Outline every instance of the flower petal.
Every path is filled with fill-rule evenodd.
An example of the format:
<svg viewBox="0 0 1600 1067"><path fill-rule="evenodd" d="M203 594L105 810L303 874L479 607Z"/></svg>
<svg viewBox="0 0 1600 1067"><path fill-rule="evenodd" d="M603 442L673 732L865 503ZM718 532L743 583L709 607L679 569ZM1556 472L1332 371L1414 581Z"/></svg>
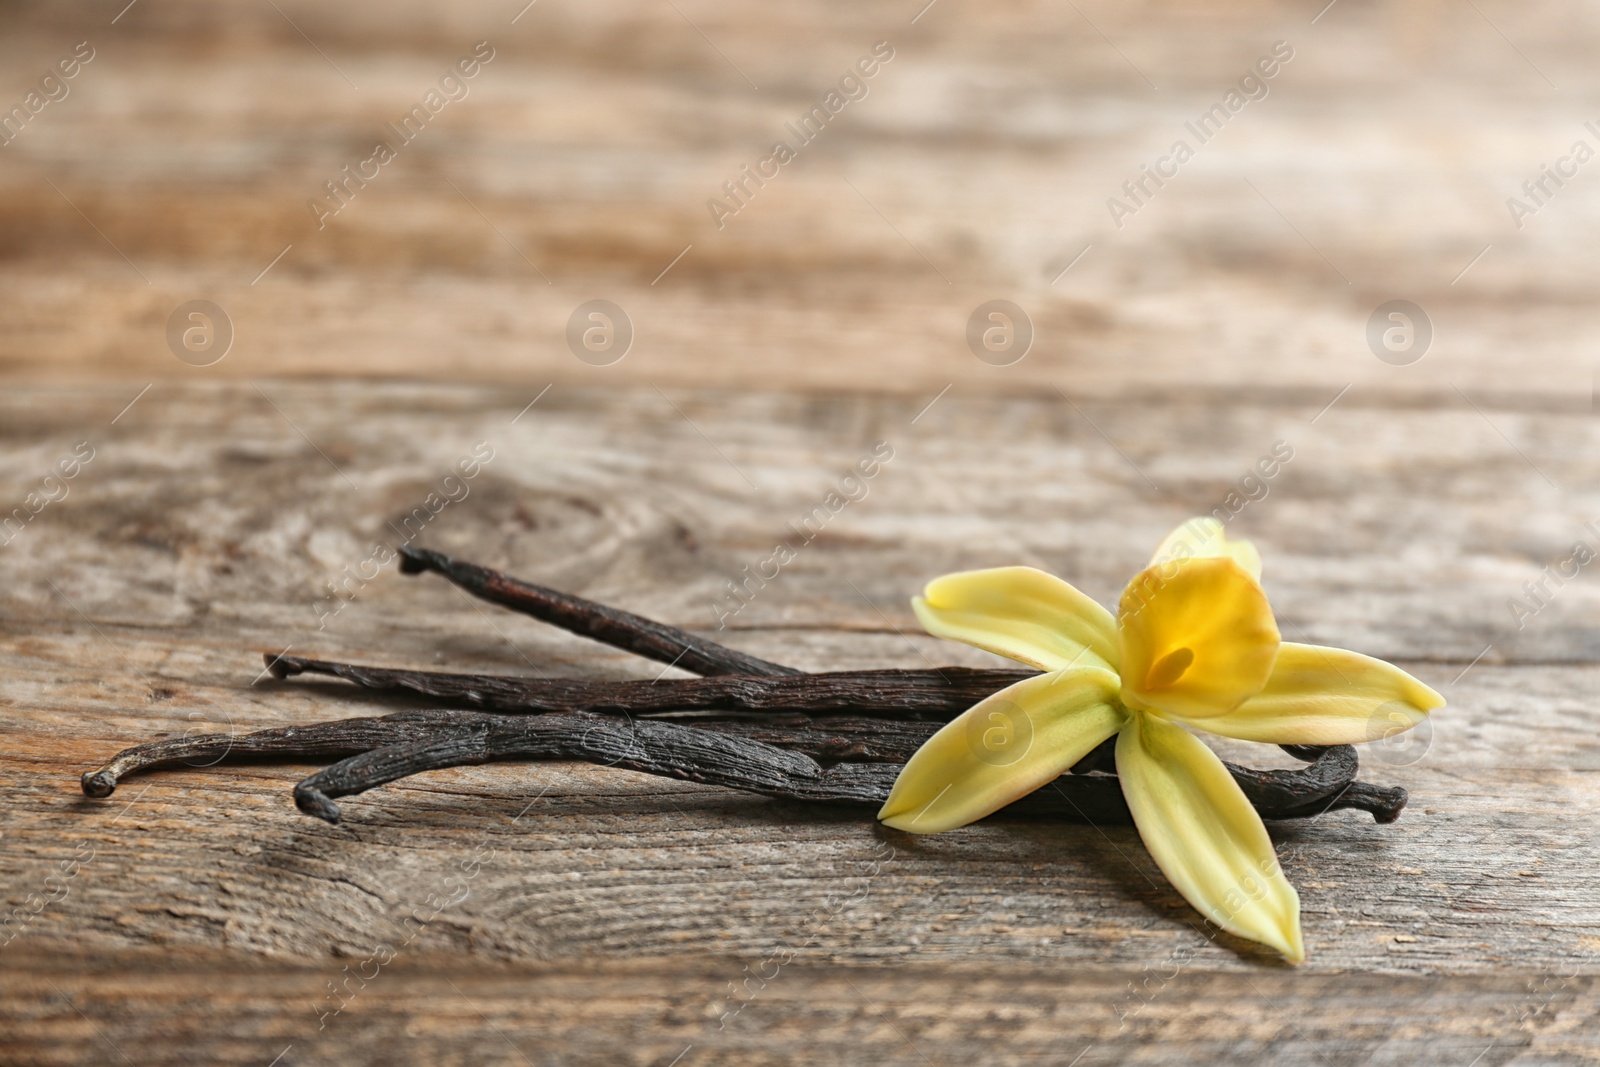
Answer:
<svg viewBox="0 0 1600 1067"><path fill-rule="evenodd" d="M1177 559L1201 557L1230 557L1259 582L1262 568L1260 555L1254 544L1246 540L1231 540L1226 537L1223 524L1213 517L1196 517L1188 520L1167 536L1156 549L1151 559L1151 566Z"/></svg>
<svg viewBox="0 0 1600 1067"><path fill-rule="evenodd" d="M877 818L898 830L934 834L971 823L1054 780L1123 725L1127 715L1114 705L1119 683L1116 674L1097 668L1076 668L1027 678L988 697L943 727L915 753L899 775Z"/></svg>
<svg viewBox="0 0 1600 1067"><path fill-rule="evenodd" d="M1277 744L1336 745L1377 741L1412 728L1446 702L1442 696L1401 669L1383 661L1341 648L1282 642L1271 675L1262 691L1228 714L1197 720L1195 725L1207 732L1236 739Z"/></svg>
<svg viewBox="0 0 1600 1067"><path fill-rule="evenodd" d="M1035 568L1017 566L955 573L935 579L926 586L923 597L914 598L911 605L928 634L955 640L1049 671L1074 665L1117 669L1116 622L1105 608L1061 579Z"/></svg>
<svg viewBox="0 0 1600 1067"><path fill-rule="evenodd" d="M1297 892L1281 872L1272 843L1261 820L1219 758L1185 729L1149 715L1136 715L1118 737L1115 760L1123 791L1141 836L1150 853L1175 888L1206 918L1230 933L1272 946L1294 963L1304 959Z"/></svg>
<svg viewBox="0 0 1600 1067"><path fill-rule="evenodd" d="M1124 702L1134 709L1156 709L1180 718L1199 719L1226 714L1262 689L1270 675L1281 637L1261 586L1230 557L1188 557L1149 567L1130 582L1121 597L1118 617Z"/></svg>

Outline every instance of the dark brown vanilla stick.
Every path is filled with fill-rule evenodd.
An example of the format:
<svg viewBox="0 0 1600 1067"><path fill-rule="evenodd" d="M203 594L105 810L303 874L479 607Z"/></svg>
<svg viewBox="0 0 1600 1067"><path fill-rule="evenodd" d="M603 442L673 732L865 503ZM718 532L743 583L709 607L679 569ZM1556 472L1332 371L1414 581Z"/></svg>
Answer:
<svg viewBox="0 0 1600 1067"><path fill-rule="evenodd" d="M952 667L929 670L886 670L795 674L773 678L742 675L648 681L599 681L576 679L543 679L378 668L268 653L263 660L278 679L305 673L333 675L373 689L399 689L488 709L515 712L626 712L634 714L705 710L740 710L754 712L800 711L815 714L858 714L948 721L991 694L1037 672L1026 670L982 670Z"/></svg>
<svg viewBox="0 0 1600 1067"><path fill-rule="evenodd" d="M88 797L110 797L120 779L130 774L180 766L200 768L252 758L278 757L282 759L342 757L371 750L376 746L400 744L436 736L441 729L452 729L457 713L445 711L416 711L396 713L381 717L343 719L301 726L264 730L242 735L226 734L194 735L165 739L125 749L102 768L82 775L82 790Z"/></svg>
<svg viewBox="0 0 1600 1067"><path fill-rule="evenodd" d="M340 810L333 800L429 769L509 759L572 759L805 801L862 802L887 793L900 767L892 764L838 764L828 769L804 754L712 731L656 721L622 721L609 716L565 715L522 717L483 715L472 729L433 739L380 748L343 760L305 779L295 788L295 800L301 811L336 823Z"/></svg>
<svg viewBox="0 0 1600 1067"><path fill-rule="evenodd" d="M814 718L801 713L763 715L756 718L721 718L697 717L681 720L678 724L727 734L803 753L825 765L846 761L903 764L939 729L942 723L905 720L829 716Z"/></svg>
<svg viewBox="0 0 1600 1067"><path fill-rule="evenodd" d="M109 796L123 776L152 770L182 766L201 769L218 763L277 757L281 759L343 757L391 745L427 740L478 721L481 713L440 710L415 710L374 717L353 718L242 734L193 735L150 742L121 751L106 766L82 776L83 791L92 798ZM817 722L800 714L767 716L758 721L732 720L695 720L695 727L741 736L757 742L802 752L826 764L845 760L902 764L939 728L940 724L836 717Z"/></svg>
<svg viewBox="0 0 1600 1067"><path fill-rule="evenodd" d="M731 676L649 682L596 682L566 679L549 680L392 670L269 654L266 665L280 678L304 672L334 675L374 689L398 688L504 712L619 712L643 715L705 710L764 712L762 723L728 724L696 719L692 725L733 733L807 753L819 759L905 762L939 723L955 717L981 699L1033 672L955 668L805 674L774 679ZM1395 820L1405 794L1353 782L1350 806L1370 811L1380 823ZM766 717L776 712L881 716L820 727L803 715L789 715L785 721ZM1114 773L1109 744L1079 763L1082 771L1098 769ZM901 716L932 720L928 730L895 727ZM1299 759L1317 761L1320 748L1284 746ZM1256 775L1298 774L1303 772L1259 772L1229 764L1236 777ZM1286 798L1273 810L1288 811L1294 806Z"/></svg>
<svg viewBox="0 0 1600 1067"><path fill-rule="evenodd" d="M799 801L882 805L903 767L896 764L841 763L827 768L806 754L715 731L650 720L629 722L583 714L528 717L486 715L473 730L380 748L341 761L300 782L294 793L301 811L335 823L341 815L334 798L354 794L427 770L510 759L573 759ZM1225 764L1264 819L1312 817L1334 808L1359 807L1377 798L1371 790L1352 791L1358 761L1352 746L1336 746L1323 750L1312 765L1297 771L1257 771ZM1106 775L1068 775L1005 808L1007 814L1106 824L1132 822L1117 779ZM1394 791L1374 814L1376 821L1392 821L1404 803L1404 791Z"/></svg>
<svg viewBox="0 0 1600 1067"><path fill-rule="evenodd" d="M902 763L823 763L815 757L841 742L830 721L784 731L784 748L747 735L774 729L770 723L720 722L690 726L656 720L636 721L585 714L511 716L459 711L415 711L378 718L351 719L239 736L217 735L161 741L124 751L105 767L84 776L83 791L92 796L109 796L121 776L161 766L262 756L331 755L360 752L302 781L294 793L301 810L333 822L339 818L335 799L428 770L507 759L573 759L803 801L882 805ZM1341 808L1367 810L1380 822L1394 821L1405 802L1404 790L1375 788L1353 780L1359 763L1351 747L1290 750L1299 758L1315 761L1295 771L1258 771L1226 765L1265 819L1302 818ZM1117 780L1109 775L1070 774L1005 809L1009 814L1113 824L1130 820ZM899 747L912 752L936 724L893 723ZM809 734L811 752L799 751Z"/></svg>
<svg viewBox="0 0 1600 1067"><path fill-rule="evenodd" d="M420 711L234 735L169 739L125 750L101 770L83 775L82 788L89 796L109 796L122 775L173 764L207 765L229 759L346 757L298 785L296 802L308 813L337 822L336 799L427 770L494 760L575 759L803 801L881 805L906 761L941 725L981 699L1033 673L1028 671L900 670L807 674L726 648L678 629L423 550L405 548L401 567L408 573L436 570L471 593L606 643L710 677L650 682L601 682L401 671L270 655L266 664L280 678L305 672L331 674L376 689L401 689L516 714L458 710ZM1369 811L1378 822L1393 822L1406 802L1405 791L1355 781L1359 763L1352 747L1284 749L1310 765L1294 771L1259 771L1227 764L1228 770L1263 818L1305 818L1341 807ZM1006 808L1008 814L1108 823L1131 820L1114 775L1109 746L1102 746L1055 782ZM673 715L679 720L635 719L634 715Z"/></svg>
<svg viewBox="0 0 1600 1067"><path fill-rule="evenodd" d="M798 670L745 654L692 634L687 631L581 598L522 581L478 565L459 561L438 552L401 545L401 573L413 575L429 571L437 572L464 590L480 598L539 619L581 635L704 676L733 674L740 675L777 676L799 674Z"/></svg>

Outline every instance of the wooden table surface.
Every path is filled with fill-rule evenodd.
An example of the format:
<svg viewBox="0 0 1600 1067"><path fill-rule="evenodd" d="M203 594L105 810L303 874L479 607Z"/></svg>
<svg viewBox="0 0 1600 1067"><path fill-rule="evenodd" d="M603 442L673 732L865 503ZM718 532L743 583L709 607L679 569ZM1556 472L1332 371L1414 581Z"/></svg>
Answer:
<svg viewBox="0 0 1600 1067"><path fill-rule="evenodd" d="M0 6L0 110L23 107L0 152L0 514L48 501L0 545L1 1059L4 1063L415 1064L1554 1064L1600 1060L1600 758L1593 693L1600 676L1600 595L1588 570L1552 579L1580 542L1600 552L1592 317L1600 179L1573 142L1600 148L1600 16L1544 3L931 4L535 3L110 2ZM935 838L909 838L861 817L586 765L535 762L434 772L349 799L337 828L299 815L289 793L307 767L260 762L132 777L106 802L81 797L77 776L126 745L194 730L247 731L394 708L343 684L262 678L261 652L546 675L653 678L656 668L386 568L330 614L327 587L387 545L466 453L493 450L470 489L411 534L418 543L711 634L726 583L760 560L881 441L894 458L718 636L736 647L812 670L995 661L920 634L907 598L948 570L1022 562L1050 569L1108 603L1171 525L1220 507L1278 441L1294 456L1229 526L1258 543L1284 635L1393 659L1450 700L1412 745L1368 748L1362 777L1412 792L1397 824L1346 811L1272 829L1303 904L1309 960L1297 968L1211 937L1127 830L995 820ZM760 161L874 47L893 58L719 228L706 202ZM574 308L600 298L624 309L634 340L619 363L579 360L565 337ZM967 320L994 298L1020 305L1036 335L1021 361L975 358ZM168 318L193 299L220 306L234 334L227 354L174 355ZM1375 309L1397 299L1424 309L1432 343L1381 359L1367 337ZM1187 130L1280 43L1293 53L1204 145ZM387 132L473 49L487 57L409 143ZM307 206L386 137L399 148L331 217ZM1149 197L1122 192L1182 139L1197 151ZM1256 765L1288 765L1274 750L1227 748ZM74 478L45 480L76 449Z"/></svg>

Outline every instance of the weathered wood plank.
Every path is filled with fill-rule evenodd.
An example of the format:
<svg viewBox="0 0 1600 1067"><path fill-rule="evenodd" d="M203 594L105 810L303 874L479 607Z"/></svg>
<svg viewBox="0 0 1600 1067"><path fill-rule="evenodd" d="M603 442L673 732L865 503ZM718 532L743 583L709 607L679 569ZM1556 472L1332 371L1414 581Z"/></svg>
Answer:
<svg viewBox="0 0 1600 1067"><path fill-rule="evenodd" d="M469 601L442 582L381 572L317 632L316 584L364 557L476 440L493 439L496 455L425 531L426 542L670 620L709 630L708 597L881 437L902 442L861 501L849 505L737 619L739 648L812 669L984 661L985 656L916 636L903 598L941 569L1033 559L1109 598L1166 526L1216 493L1282 412L1156 400L1097 410L1159 494L1061 400L947 398L905 431L908 405L894 399L728 396L670 402L656 392L554 390L512 427L520 396L395 386L329 395L275 384L273 409L254 388L159 389L108 430L71 493L9 545L4 635L10 682L2 705L12 810L2 855L14 907L84 841L96 857L16 944L124 951L158 944L301 959L366 951L403 909L438 892L481 845L492 850L437 950L539 960L717 954L757 959L797 935L843 883L868 894L817 955L826 962L1043 959L1135 971L1186 947L1208 972L1251 972L1262 956L1241 945L1210 945L1129 832L995 823L932 839L905 839L859 819L597 768L550 765L458 769L353 798L345 826L326 828L295 813L287 792L302 768L207 769L129 781L108 804L80 798L75 775L129 742L187 729L253 729L387 707L354 687L259 678L261 649L587 676L654 676L659 669ZM1588 726L1596 665L1557 666L1475 653L1496 623L1471 616L1483 582L1458 576L1527 567L1505 530L1557 530L1583 517L1516 460L1460 464L1457 440L1434 430L1479 417L1462 411L1383 412L1354 405L1314 426L1270 494L1237 521L1261 542L1283 616L1320 638L1403 659L1451 698L1426 751L1368 749L1368 777L1409 787L1414 802L1399 824L1378 828L1350 813L1278 830L1286 868L1303 892L1312 958L1306 970L1473 975L1497 969L1591 974L1600 916L1592 886L1600 760ZM118 399L22 390L6 399L9 433L51 441ZM1409 487L1448 468L1461 491L1419 502ZM1330 498L1374 513L1329 530ZM1583 440L1587 420L1550 418L1554 439ZM896 857L869 880L861 874L886 841ZM1411 548L1442 536L1474 557ZM1549 610L1586 603L1579 580ZM1406 617L1428 604L1427 627Z"/></svg>
<svg viewBox="0 0 1600 1067"><path fill-rule="evenodd" d="M1585 132L1600 26L1568 6L1239 4L1041 5L615 4L214 5L11 4L0 40L0 113L83 39L97 55L0 155L0 516L18 505L80 440L95 457L0 553L0 904L26 913L0 936L0 1044L7 1062L422 1063L1069 1063L1135 1062L1540 1064L1595 1061L1599 752L1592 740L1600 610L1590 581L1542 578L1593 533L1593 196L1580 173L1518 228L1505 199ZM342 686L257 680L261 651L404 665L647 679L657 670L367 562L406 537L649 614L806 669L990 662L919 635L905 601L931 574L1019 561L1053 569L1108 602L1174 521L1216 508L1278 440L1295 455L1234 524L1267 552L1267 583L1287 634L1400 660L1451 698L1424 750L1369 750L1366 776L1413 790L1405 818L1378 828L1350 813L1274 832L1304 899L1311 962L1291 973L1245 946L1210 942L1128 832L1000 822L915 842L854 818L587 766L482 767L430 775L354 798L337 830L295 814L287 790L306 769L258 764L133 779L106 805L76 795L76 774L131 741L193 729L254 729L390 707ZM879 39L896 48L869 91L719 230L705 203ZM306 205L480 38L497 50L472 87L320 230ZM1106 203L1280 38L1297 50L1279 77L1120 229ZM769 556L881 440L895 457L736 615L725 585ZM220 302L237 328L230 355L203 371L176 362L164 334L173 307L196 297ZM316 1030L326 985L405 931L402 914L465 887L325 1031ZM616 366L580 363L562 337L574 307L599 296L625 307L638 336ZM986 366L964 338L974 307L999 296L1024 305L1038 338L1020 364ZM1368 315L1397 297L1423 305L1437 334L1421 363L1391 367L1368 350ZM422 522L415 512L480 440L496 449L464 498ZM796 943L807 947L724 1029L733 983ZM476 380L477 390L372 384L385 378Z"/></svg>
<svg viewBox="0 0 1600 1067"><path fill-rule="evenodd" d="M39 1067L116 1060L118 1049L133 1062L265 1063L378 1065L400 1062L460 1065L558 1062L575 1065L752 1064L1065 1064L1080 1056L1079 1064L1255 1063L1305 1067L1442 1063L1490 1065L1590 1063L1598 1052L1594 979L1508 975L1441 978L1258 972L1248 986L1177 961L1155 960L1149 972L1136 975L1031 962L1027 967L974 964L846 968L813 963L804 955L779 968L734 959L591 961L576 965L535 965L480 961L464 967L457 954L407 953L376 969L365 988L351 982L345 1011L325 1018L328 982L360 969L360 958L308 966L265 960L242 970L232 955L196 954L177 967L168 955L145 951L102 958L30 955L0 971L0 987L11 1015L28 1023L7 1049L11 1062ZM741 988L748 966L771 977Z"/></svg>
<svg viewBox="0 0 1600 1067"><path fill-rule="evenodd" d="M833 959L1053 959L1132 969L1187 946L1211 969L1236 969L1264 959L1241 945L1208 945L1194 918L1153 867L1132 831L1000 822L923 840L879 830L867 819L604 769L540 764L441 771L349 800L341 827L320 827L295 811L289 794L303 767L212 768L129 780L111 801L89 802L76 793L76 772L120 746L91 712L75 711L94 725L71 738L8 738L11 820L5 840L6 881L18 898L55 887L44 879L86 847L95 852L62 899L23 927L27 943L132 948L155 941L302 956L358 952L413 904L463 885L460 864L487 857L452 920L493 939L493 954L544 959L710 951L759 956L802 930L843 888L867 894L854 923L834 925ZM1276 828L1285 869L1302 890L1312 969L1471 974L1498 967L1593 972L1600 917L1588 875L1597 861L1595 769L1571 766L1558 735L1539 754L1520 749L1509 766L1496 748L1461 740L1495 734L1493 715L1469 700L1416 766L1369 765L1368 776L1408 786L1414 802L1398 824L1381 828L1350 812ZM1592 671L1578 672L1553 694L1522 668L1501 672L1536 709L1594 686ZM148 737L188 727L186 717L157 707L126 727ZM320 715L338 714L348 706L328 700Z"/></svg>
<svg viewBox="0 0 1600 1067"><path fill-rule="evenodd" d="M1600 425L1586 416L1502 404L1390 406L1352 394L1325 415L1272 398L1227 400L1154 395L1086 405L1060 396L997 398L949 393L918 419L927 399L759 394L668 395L655 390L554 388L518 419L530 392L393 387L327 396L316 388L281 385L184 390L158 385L113 427L107 424L139 389L47 390L6 399L0 439L12 453L0 486L18 504L60 456L85 439L100 451L64 499L8 545L18 605L66 621L78 618L45 580L108 541L128 553L126 568L98 570L62 590L98 621L187 626L202 617L252 631L262 647L294 640L300 653L348 659L378 646L351 623L361 604L378 630L427 633L408 653L464 655L498 644L503 662L524 663L501 635L542 633L539 623L490 614L436 580L399 578L379 544L410 538L689 628L917 630L906 599L935 573L1022 561L1057 572L1108 604L1176 522L1222 508L1278 440L1294 453L1232 524L1267 551L1266 583L1289 636L1403 659L1590 662L1600 657L1599 590L1579 578L1530 600L1523 584L1567 558L1600 510L1586 459L1600 446ZM435 518L418 510L479 442L496 454ZM725 585L757 570L783 540L798 556L742 610ZM894 453L870 479L845 480L881 441ZM337 612L326 582L341 581L356 604ZM45 530L72 530L65 560ZM1520 622L1509 601L1549 605ZM861 497L830 513L828 495ZM840 595L842 571L859 587Z"/></svg>
<svg viewBox="0 0 1600 1067"><path fill-rule="evenodd" d="M198 2L138 6L115 24L91 4L27 11L0 46L8 102L80 38L100 49L63 102L49 105L4 152L0 277L14 298L0 312L0 368L79 379L182 372L165 348L162 327L179 302L204 296L229 309L239 341L212 375L466 375L482 380L577 381L925 391L1062 384L1113 395L1134 378L1191 387L1269 381L1331 397L1341 388L1524 389L1586 406L1597 355L1586 311L1594 296L1590 241L1600 204L1579 176L1519 229L1505 201L1586 133L1580 101L1594 94L1596 27L1559 4L1524 5L1513 16L1438 5L1343 5L1313 24L1300 3L1230 5L1227 12L1168 2L1083 9L1029 3L905 12L895 5L797 4L781 13L733 4L536 6L512 25L518 5L478 1L441 10L290 3L222 16ZM481 38L497 49L464 100L451 104L321 230L307 206ZM719 230L705 206L807 111L880 39L896 48L869 88ZM574 360L561 338L573 308L599 296L621 304L638 327L634 353L604 373ZM1022 304L1039 329L1034 352L1004 370L974 360L964 334L975 307L1000 296ZM1366 323L1377 305L1396 298L1420 303L1438 330L1432 355L1410 368L1382 364L1367 348ZM1205 145L1185 130L1280 40L1296 50L1269 88ZM1199 154L1119 228L1106 204L1181 137Z"/></svg>

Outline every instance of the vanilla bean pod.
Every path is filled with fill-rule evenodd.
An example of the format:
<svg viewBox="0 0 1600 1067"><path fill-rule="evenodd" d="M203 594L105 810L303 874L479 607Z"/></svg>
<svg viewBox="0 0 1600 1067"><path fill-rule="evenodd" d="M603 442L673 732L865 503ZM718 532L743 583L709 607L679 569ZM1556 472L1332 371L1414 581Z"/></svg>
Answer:
<svg viewBox="0 0 1600 1067"><path fill-rule="evenodd" d="M828 720L786 733L783 747L741 733L772 730L770 723L725 720L691 726L657 720L636 721L584 713L513 716L464 711L412 711L376 718L350 719L236 736L222 734L157 742L126 750L101 770L84 775L83 789L90 796L108 796L122 775L203 758L213 762L266 755L352 755L300 782L294 793L300 810L332 822L339 818L337 799L423 771L502 760L573 759L801 801L881 805L903 765L898 762L825 764L815 757L838 743ZM1404 790L1375 788L1354 780L1359 761L1350 746L1285 749L1311 764L1298 770L1258 771L1226 764L1249 800L1266 819L1301 818L1340 808L1367 810L1380 822L1393 821L1406 800ZM1004 809L1012 815L1120 825L1131 820L1115 776L1074 772ZM903 732L935 729L933 724L902 723ZM795 750L809 732L814 753ZM906 749L922 741L906 736Z"/></svg>
<svg viewBox="0 0 1600 1067"><path fill-rule="evenodd" d="M276 677L320 672L371 688L404 690L495 710L416 711L232 735L168 739L126 749L100 770L84 774L81 788L90 796L110 796L121 776L157 767L275 756L341 759L296 786L296 802L305 812L337 822L335 799L423 771L501 759L575 759L796 800L881 805L905 762L944 722L1032 671L959 668L808 673L738 652L670 626L428 551L403 547L401 567L408 574L436 571L469 593L603 642L704 676L699 678L632 682L542 679L393 670L280 655L264 657ZM1355 749L1282 746L1309 766L1295 770L1262 771L1226 764L1248 799L1266 819L1303 818L1341 807L1369 811L1378 822L1393 822L1406 802L1405 790L1358 782ZM1011 814L1108 823L1130 822L1109 744L1098 747L1058 780L1004 809ZM680 721L632 718L636 715L675 715Z"/></svg>
<svg viewBox="0 0 1600 1067"><path fill-rule="evenodd" d="M717 677L644 681L600 681L562 678L548 679L387 669L270 653L263 658L270 672L279 679L304 673L333 675L372 689L399 689L492 710L518 712L590 711L641 714L693 710L794 711L894 717L919 717L947 721L998 690L1038 673L1030 670L987 670L953 667L935 669L800 673L783 676L722 675Z"/></svg>
<svg viewBox="0 0 1600 1067"><path fill-rule="evenodd" d="M477 707L516 712L618 712L643 715L697 711L797 712L881 717L875 721L856 719L847 727L838 727L825 746L816 747L815 726L804 716L792 716L783 724L772 718L758 737L767 743L801 750L821 759L905 761L933 731L902 731L893 737L891 725L907 716L947 722L981 699L1033 672L960 668L817 673L771 678L732 676L640 682L601 682L567 679L538 679L396 670L268 654L264 660L279 679L304 672L334 675L373 689L401 689L429 696L457 699ZM1404 804L1404 791L1351 782L1348 806L1370 811L1380 823L1395 820ZM1079 763L1079 768L1115 771L1109 742ZM1301 772L1256 772L1229 764L1237 779L1242 774L1295 774ZM736 728L697 718L693 724L729 732ZM1312 748L1298 758L1315 760L1317 749ZM743 729L747 736L757 737L752 725Z"/></svg>
<svg viewBox="0 0 1600 1067"><path fill-rule="evenodd" d="M798 674L798 670L730 649L683 630L585 599L528 583L481 566L456 560L442 553L408 546L399 547L401 573L411 576L433 570L460 588L480 598L545 621L569 631L704 676L729 674L771 676Z"/></svg>
<svg viewBox="0 0 1600 1067"><path fill-rule="evenodd" d="M343 719L298 726L261 730L246 734L202 734L163 739L122 750L100 769L82 774L82 791L90 797L109 797L123 776L179 766L206 768L220 763L276 757L282 759L329 757L341 758L384 746L429 738L455 725L458 713L447 711L406 711L383 716Z"/></svg>
<svg viewBox="0 0 1600 1067"><path fill-rule="evenodd" d="M526 717L480 714L482 719L469 730L377 748L332 765L298 783L293 794L301 811L335 823L341 817L335 798L358 793L427 770L510 759L570 759L800 801L882 806L903 764L843 762L827 766L805 754L721 731L654 720L626 721L581 713ZM1359 760L1351 745L1317 749L1316 761L1299 770L1258 771L1224 763L1264 819L1309 818L1335 808L1367 809L1378 822L1394 821L1405 802L1405 790L1354 789ZM1116 776L1068 774L1003 809L1009 815L1101 824L1133 823Z"/></svg>
<svg viewBox="0 0 1600 1067"><path fill-rule="evenodd" d="M382 747L427 739L477 721L482 713L444 710L412 710L376 717L361 717L237 734L190 735L149 742L123 750L102 768L82 775L83 792L95 798L110 796L119 781L130 774L175 767L205 768L219 763L270 758L340 758ZM903 764L938 728L939 724L833 717L817 722L792 714L758 719L694 720L696 726L802 752L822 762L858 761Z"/></svg>

